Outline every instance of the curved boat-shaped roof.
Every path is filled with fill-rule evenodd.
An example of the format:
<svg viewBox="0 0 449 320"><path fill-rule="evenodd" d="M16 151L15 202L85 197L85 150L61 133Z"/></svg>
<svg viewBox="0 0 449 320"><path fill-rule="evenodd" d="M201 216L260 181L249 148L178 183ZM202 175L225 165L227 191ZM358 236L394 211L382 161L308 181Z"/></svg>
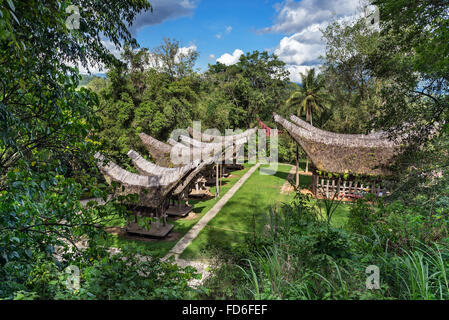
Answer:
<svg viewBox="0 0 449 320"><path fill-rule="evenodd" d="M247 137L242 137L234 141L230 140L226 143L227 142L220 142L216 143L216 142L211 143L199 141L189 137L185 136L180 136L180 140L185 143L192 146L197 148L208 149L213 149L220 150L224 148L222 147L230 147L231 145L240 146L246 143L247 141Z"/></svg>
<svg viewBox="0 0 449 320"><path fill-rule="evenodd" d="M162 167L152 163L143 158L140 154L133 150L130 150L127 155L131 159L133 164L136 168L142 175L155 176L163 176L176 175L180 176L184 175L188 171L198 166L201 161L195 161L191 163L181 167L171 168Z"/></svg>
<svg viewBox="0 0 449 320"><path fill-rule="evenodd" d="M203 142L210 143L212 142L217 143L224 143L227 141L234 141L239 140L243 138L247 138L257 132L257 128L252 128L245 131L239 134L228 136L218 136L210 135L205 133L197 132L192 128L188 126L187 130L192 137L201 137L201 141ZM230 140L225 140L228 139Z"/></svg>
<svg viewBox="0 0 449 320"><path fill-rule="evenodd" d="M183 177L189 173L192 168L192 164L186 166L181 170L163 174L148 176L133 173L128 171L111 161L109 161L106 165L104 156L98 153L94 156L97 160L97 165L107 180L119 182L125 189L124 194L139 194L139 204L143 206L152 207L158 207L161 203L171 192Z"/></svg>
<svg viewBox="0 0 449 320"><path fill-rule="evenodd" d="M173 195L177 195L184 191L189 185L192 180L207 166L215 162L215 158L213 157L205 161L202 161L198 167L194 170L186 177L182 181L173 191Z"/></svg>
<svg viewBox="0 0 449 320"><path fill-rule="evenodd" d="M359 139L352 136L325 134L313 127L306 129L287 120L274 113L274 120L285 128L294 139L301 146L317 168L317 169L325 172L342 174L347 173L377 176L388 175L392 173L387 169L391 160L398 150L398 146L391 142L380 139Z"/></svg>
<svg viewBox="0 0 449 320"><path fill-rule="evenodd" d="M172 146L158 140L144 133L140 133L139 136L143 144L146 148L150 154L150 155L157 165L164 167L172 167L176 166L171 162L170 157Z"/></svg>
<svg viewBox="0 0 449 320"><path fill-rule="evenodd" d="M393 142L387 139L387 136L385 132L374 132L367 134L343 134L331 132L321 129L317 128L296 116L294 115L290 115L290 120L295 124L300 127L309 131L314 132L320 135L333 138L346 139L374 140L381 141L388 144L393 144Z"/></svg>
<svg viewBox="0 0 449 320"><path fill-rule="evenodd" d="M184 143L198 149L203 150L203 153L211 154L215 153L216 156L219 153L223 154L224 157L226 157L226 151L231 148L233 148L233 153L229 158L233 159L238 151L239 151L241 146L247 142L247 137L242 137L237 140L232 141L231 139L225 142L221 143L209 143L198 141L192 138L185 136L180 136L180 140Z"/></svg>
<svg viewBox="0 0 449 320"><path fill-rule="evenodd" d="M137 170L138 170L140 174L147 176L165 175L176 174L183 177L178 184L174 190L172 195L176 195L184 190L201 170L207 165L213 162L214 158L210 158L206 161L195 160L190 164L182 167L172 168L162 168L148 161L135 151L131 150L128 154ZM191 169L194 170L186 175L184 174Z"/></svg>

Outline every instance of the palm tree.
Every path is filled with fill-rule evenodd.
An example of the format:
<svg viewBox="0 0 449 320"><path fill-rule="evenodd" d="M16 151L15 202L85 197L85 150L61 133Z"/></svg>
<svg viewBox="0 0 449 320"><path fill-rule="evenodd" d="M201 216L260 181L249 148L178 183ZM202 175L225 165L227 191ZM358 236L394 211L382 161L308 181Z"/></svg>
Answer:
<svg viewBox="0 0 449 320"><path fill-rule="evenodd" d="M313 126L313 113L319 114L323 111L324 91L323 93L324 85L324 79L321 75L317 75L315 69L311 68L306 74L300 73L302 83L298 90L292 93L290 97L286 102L287 106L297 106L297 116L299 117L303 114L305 114L306 120ZM297 145L296 154L296 185L299 186L298 155L298 147ZM306 168L306 172L308 172L308 159L307 157Z"/></svg>

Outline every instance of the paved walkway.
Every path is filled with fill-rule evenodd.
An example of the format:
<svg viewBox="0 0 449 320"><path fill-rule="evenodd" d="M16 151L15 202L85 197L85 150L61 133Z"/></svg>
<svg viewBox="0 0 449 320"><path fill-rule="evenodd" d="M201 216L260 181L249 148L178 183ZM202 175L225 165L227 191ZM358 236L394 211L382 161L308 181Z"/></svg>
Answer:
<svg viewBox="0 0 449 320"><path fill-rule="evenodd" d="M216 215L222 208L227 202L236 192L251 175L259 168L260 164L261 163L257 163L244 174L234 185L206 214L184 235L169 252L166 256L165 259L172 255L179 256L190 244L197 236L202 229L207 225L210 220L216 216Z"/></svg>

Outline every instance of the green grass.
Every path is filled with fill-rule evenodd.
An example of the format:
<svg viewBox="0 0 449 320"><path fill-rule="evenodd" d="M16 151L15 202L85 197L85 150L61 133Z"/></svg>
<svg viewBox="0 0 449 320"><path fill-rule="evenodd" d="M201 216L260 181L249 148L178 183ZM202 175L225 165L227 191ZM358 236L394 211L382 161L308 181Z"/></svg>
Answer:
<svg viewBox="0 0 449 320"><path fill-rule="evenodd" d="M348 219L349 213L351 207L351 203L347 202L342 202L337 208L332 217L331 224L335 227L340 228L344 227ZM309 188L312 182L312 176L308 175L300 175L299 180L301 188ZM306 159L299 159L299 166L302 171L305 171L306 165ZM324 210L324 205L322 205L322 210ZM309 160L309 166L312 164ZM321 200L314 200L317 201L323 201ZM291 196L290 198L292 198L292 194Z"/></svg>
<svg viewBox="0 0 449 320"><path fill-rule="evenodd" d="M349 212L352 204L348 202L341 202L333 214L331 220L331 225L334 227L339 228L343 228L347 222L349 216ZM323 203L321 203L321 207L322 219L325 220L325 207ZM318 205L317 201L323 202L323 200L315 200L315 202L318 209Z"/></svg>
<svg viewBox="0 0 449 320"><path fill-rule="evenodd" d="M201 218L219 199L212 198L207 200L189 200L190 204L194 205L193 211L197 214L195 218L190 220L184 219L175 219L169 218L167 223L175 224L172 233L180 234L175 240L140 240L128 239L117 236L118 235L109 234L104 244L109 247L116 247L126 251L138 252L143 255L148 254L163 256L168 253L171 248L176 244L178 240L188 232L193 225L197 223ZM230 177L222 179L222 184L220 194L223 195L247 172L252 165L250 164L244 164L245 168L242 170L232 172ZM108 222L107 226L117 226L124 227L126 223L125 219L117 218ZM215 195L215 186L210 188L210 192Z"/></svg>
<svg viewBox="0 0 449 320"><path fill-rule="evenodd" d="M331 223L334 227L342 228L346 223L348 219L350 209L352 204L347 202L342 202L336 210L334 214L333 215Z"/></svg>
<svg viewBox="0 0 449 320"><path fill-rule="evenodd" d="M270 206L283 201L288 201L292 196L280 194L280 190L287 177L291 167L287 165L280 164L276 175L260 175L260 168L245 182L237 192L225 205L220 211L199 234L180 256L183 258L189 259L198 258L209 258L211 253L209 246L211 243L215 247L223 247L230 248L235 247L244 243L245 239L253 234L254 228L258 233L264 228L267 223L266 219Z"/></svg>
<svg viewBox="0 0 449 320"><path fill-rule="evenodd" d="M280 190L286 179L291 168L289 165L279 164L278 171L275 175L260 175L260 169L249 178L209 224L204 228L193 242L183 253L180 257L189 259L210 257L210 244L214 247L234 247L244 243L245 239L252 236L255 224L256 232L260 232L267 223L266 219L270 206L283 202L289 202L295 194L281 194ZM106 246L120 248L125 251L137 252L143 255L148 254L164 256L177 242L185 234L200 220L203 215L215 205L218 200L214 198L207 200L188 200L194 207L193 211L198 215L192 220L182 219L168 219L170 223L175 225L172 232L178 235L174 240L149 240L129 239L110 234L105 241ZM221 195L225 194L249 169L253 165L245 164L245 169L233 172L231 177L222 179ZM342 202L332 217L332 224L336 227L343 227L347 220L350 204ZM124 219L114 218L106 225L124 227L126 223ZM300 183L302 188L307 188L311 182L311 176L300 176ZM301 169L305 170L305 160L300 162ZM211 193L215 195L215 186L210 188Z"/></svg>

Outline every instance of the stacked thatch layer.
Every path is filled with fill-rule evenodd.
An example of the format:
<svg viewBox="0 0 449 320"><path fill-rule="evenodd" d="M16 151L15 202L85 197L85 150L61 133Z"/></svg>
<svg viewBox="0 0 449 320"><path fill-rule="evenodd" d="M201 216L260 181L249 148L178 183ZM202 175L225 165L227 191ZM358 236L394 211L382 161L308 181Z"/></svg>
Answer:
<svg viewBox="0 0 449 320"><path fill-rule="evenodd" d="M144 133L139 135L143 143L157 163L156 165L146 160L139 154L132 150L127 153L131 159L139 174L132 173L124 169L112 162L106 164L103 156L99 154L96 155L98 162L98 166L108 181L115 181L119 183L124 187L124 191L120 194L139 194L139 205L152 208L159 208L168 197L185 192L197 175L202 171L212 168L213 163L222 158L228 149L232 147L239 148L246 142L249 135L255 132L253 128L241 134L230 137L223 137L223 143L204 143L184 136L180 138L186 145L169 138L169 144L164 143ZM191 156L184 164L175 164L171 159L174 154L190 154ZM192 154L197 152L197 156L192 156ZM235 143L227 145L231 141Z"/></svg>
<svg viewBox="0 0 449 320"><path fill-rule="evenodd" d="M187 130L191 136L198 140L198 139L203 142L208 143L225 143L228 141L238 141L244 138L248 138L249 137L257 132L257 128L255 128L249 129L239 134L227 136L211 135L204 133L203 133L196 131L190 127Z"/></svg>
<svg viewBox="0 0 449 320"><path fill-rule="evenodd" d="M198 160L194 161L187 166L180 167L174 168L164 168L156 165L150 162L145 159L139 154L133 150L128 151L128 155L131 159L134 165L141 175L148 176L163 176L176 175L179 177L181 177L179 183L176 185L171 194L174 196L176 196L182 193L187 189L194 179L204 167L211 164L214 159L210 157L207 161L202 161ZM190 170L190 169L194 168L185 176L186 169Z"/></svg>
<svg viewBox="0 0 449 320"><path fill-rule="evenodd" d="M158 140L144 133L140 133L139 136L143 144L147 149L151 156L154 160L156 164L162 167L172 167L176 166L171 162L170 157L172 146Z"/></svg>
<svg viewBox="0 0 449 320"><path fill-rule="evenodd" d="M97 153L95 156L97 160L97 165L109 183L112 181L118 182L125 189L118 193L124 195L135 194L139 195L139 206L153 208L159 208L182 179L199 165L194 163L169 171L167 171L172 169L159 167L154 169L160 173L152 175L142 175L133 173L126 170L111 161L106 164L103 155Z"/></svg>
<svg viewBox="0 0 449 320"><path fill-rule="evenodd" d="M354 135L338 134L326 131L316 128L296 117L292 116L291 118L295 123L289 121L274 113L274 120L287 130L287 131L304 150L318 170L330 173L341 174L351 174L367 176L383 176L392 174L388 168L393 157L398 152L399 146L393 142L386 139L385 134L380 132L367 135Z"/></svg>
<svg viewBox="0 0 449 320"><path fill-rule="evenodd" d="M180 140L187 145L195 150L201 150L201 154L205 157L216 156L222 154L221 160L231 163L238 157L240 151L243 146L247 141L247 137L242 137L237 140L233 141L230 139L225 142L221 143L207 143L196 140L186 136L180 136Z"/></svg>

